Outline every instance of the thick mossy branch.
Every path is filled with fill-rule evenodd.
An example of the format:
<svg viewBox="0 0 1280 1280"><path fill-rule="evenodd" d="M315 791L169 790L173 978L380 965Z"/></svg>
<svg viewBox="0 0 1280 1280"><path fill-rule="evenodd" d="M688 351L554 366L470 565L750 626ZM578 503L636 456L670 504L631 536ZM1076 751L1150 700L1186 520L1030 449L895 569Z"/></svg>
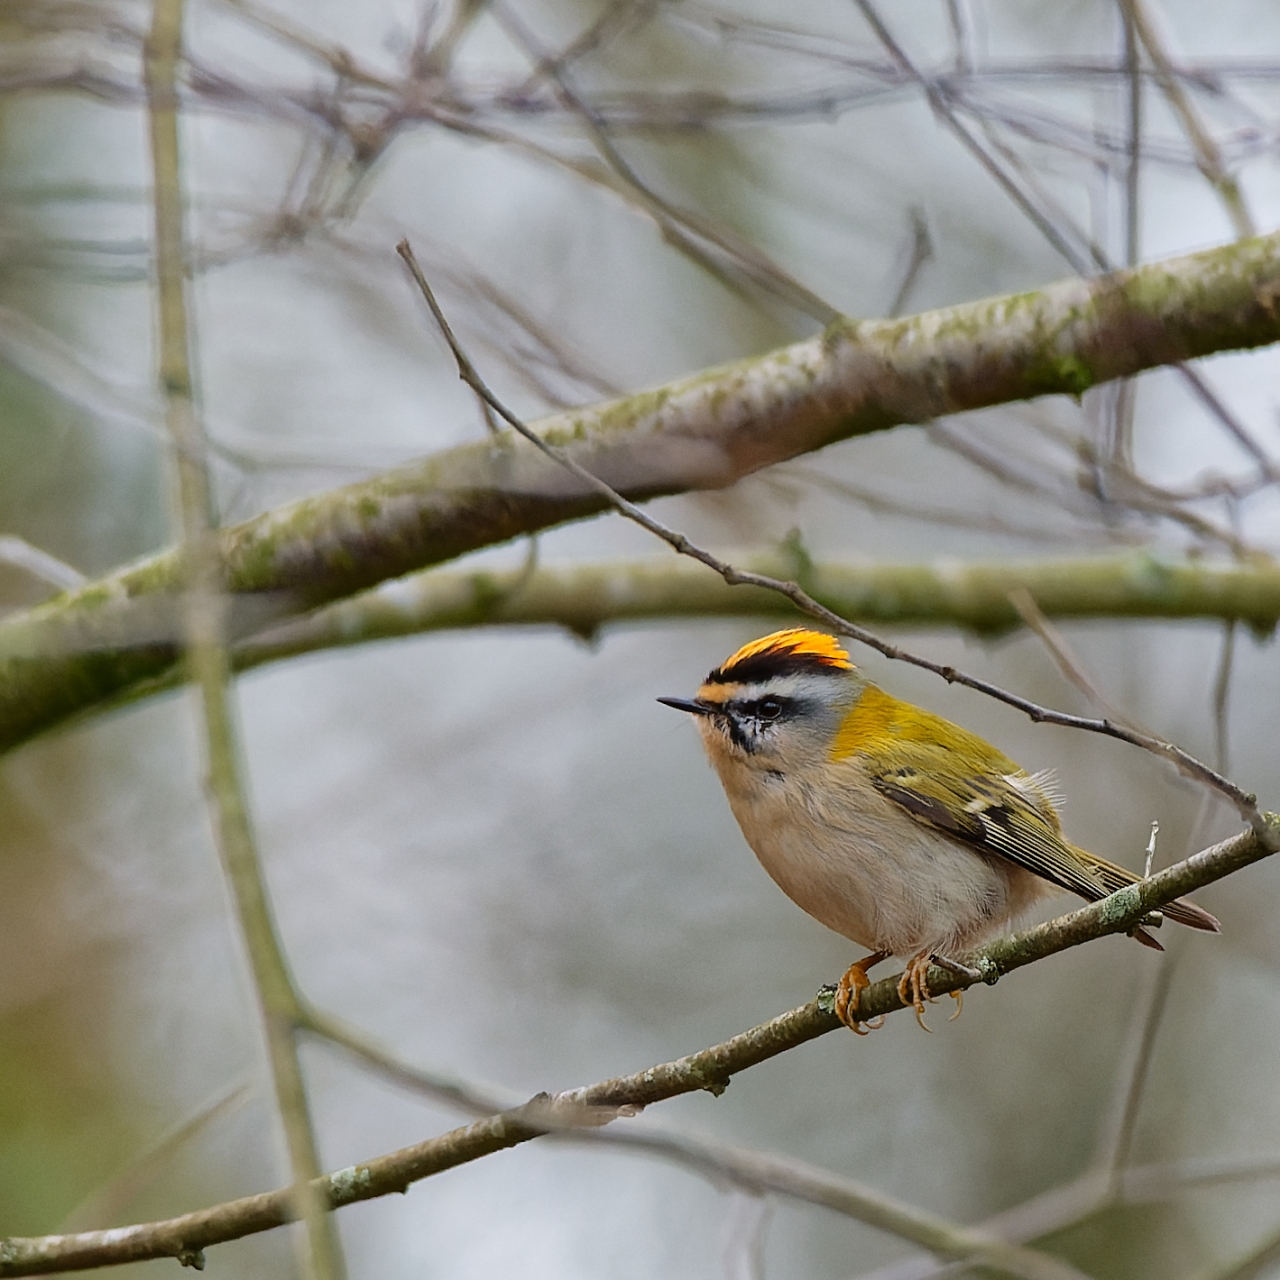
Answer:
<svg viewBox="0 0 1280 1280"><path fill-rule="evenodd" d="M763 356L706 371L656 390L542 420L537 431L629 499L728 486L743 475L854 436L963 411L1049 394L1078 394L1094 384L1215 352L1266 345L1280 339L1280 238L1278 234L1091 280L1070 279L1036 291L956 306L900 320L834 323L824 334ZM607 499L509 432L406 465L371 480L319 495L222 531L221 537L236 634L243 635L395 577L605 509ZM176 661L174 599L179 559L167 551L0 624L0 750L165 672Z"/></svg>
<svg viewBox="0 0 1280 1280"><path fill-rule="evenodd" d="M826 607L857 622L961 627L981 634L998 634L1023 625L1008 595L1018 589L1028 590L1044 615L1059 618L1206 619L1243 622L1260 634L1270 634L1280 618L1280 566L1269 562L1215 564L1196 559L1165 559L1143 552L1075 559L990 562L941 561L912 564L797 563L786 555L726 557L743 570L797 580ZM235 655L238 670L317 651L440 630L490 626L557 625L588 638L610 623L652 619L793 616L796 607L781 594L750 586L731 586L701 565L672 557L508 572L436 570L408 576L323 609L241 644Z"/></svg>
<svg viewBox="0 0 1280 1280"><path fill-rule="evenodd" d="M841 1027L828 994L723 1043L644 1071L556 1095L538 1095L526 1104L329 1175L313 1184L332 1208L405 1190L414 1182L555 1131L582 1125L599 1125L659 1101L696 1091L723 1092L733 1075ZM1252 831L1228 839L1111 896L1026 931L991 944L969 960L982 978L969 979L935 966L929 970L929 985L935 994L962 989L978 981L995 982L1004 974L1095 938L1130 931L1154 909L1267 857L1280 842L1280 818L1267 814L1263 837ZM0 1240L0 1277L62 1272L162 1257L192 1257L205 1247L283 1225L294 1217L296 1200L285 1190L251 1196L164 1221L66 1235ZM858 1013L864 1020L903 1008L894 976L863 991Z"/></svg>

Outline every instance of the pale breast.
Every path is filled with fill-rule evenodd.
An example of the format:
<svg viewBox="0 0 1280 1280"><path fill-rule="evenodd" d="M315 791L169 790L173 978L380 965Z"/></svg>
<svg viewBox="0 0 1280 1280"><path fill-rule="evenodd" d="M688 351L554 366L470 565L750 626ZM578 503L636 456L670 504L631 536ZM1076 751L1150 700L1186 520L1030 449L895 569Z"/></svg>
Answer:
<svg viewBox="0 0 1280 1280"><path fill-rule="evenodd" d="M927 950L957 953L988 939L1053 886L1014 864L983 855L915 821L846 763L818 775L815 785L798 783L789 777L734 768L719 771L731 806L747 841L770 876L796 904L831 929L868 948L908 956Z"/></svg>

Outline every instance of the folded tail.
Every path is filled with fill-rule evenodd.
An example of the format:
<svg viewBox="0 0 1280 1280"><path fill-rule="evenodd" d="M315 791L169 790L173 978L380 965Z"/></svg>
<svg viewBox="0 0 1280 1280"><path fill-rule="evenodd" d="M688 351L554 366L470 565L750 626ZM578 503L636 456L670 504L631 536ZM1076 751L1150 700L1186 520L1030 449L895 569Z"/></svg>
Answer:
<svg viewBox="0 0 1280 1280"><path fill-rule="evenodd" d="M1160 908L1161 913L1166 917L1189 927L1216 933L1221 931L1220 922L1213 916L1187 899L1179 899ZM1138 882L1140 878L1131 872L1094 855L1085 850L1076 848L1077 853L1109 893Z"/></svg>

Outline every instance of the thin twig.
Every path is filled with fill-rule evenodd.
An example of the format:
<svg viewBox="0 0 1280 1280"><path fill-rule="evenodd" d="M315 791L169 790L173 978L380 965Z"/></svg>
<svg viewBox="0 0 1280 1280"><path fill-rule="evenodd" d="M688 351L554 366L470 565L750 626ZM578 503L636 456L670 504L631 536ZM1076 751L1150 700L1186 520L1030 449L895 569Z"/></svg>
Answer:
<svg viewBox="0 0 1280 1280"><path fill-rule="evenodd" d="M960 119L936 84L919 70L884 22L870 0L853 0L864 18L893 60L907 77L919 84L932 108L944 125L954 133L988 173L1042 233L1045 238L1078 273L1087 274L1088 261L1054 223L976 139Z"/></svg>
<svg viewBox="0 0 1280 1280"><path fill-rule="evenodd" d="M924 266L934 257L934 248L924 211L919 205L913 205L909 211L911 231L911 243L906 266L890 307L885 314L890 317L901 315L914 290Z"/></svg>
<svg viewBox="0 0 1280 1280"><path fill-rule="evenodd" d="M1127 78L1126 125L1128 151L1124 191L1125 265L1132 270L1141 260L1141 208L1143 79L1139 43L1130 10L1123 5L1121 10L1124 60ZM1136 387L1132 380L1123 380L1117 386L1116 393L1110 402L1112 409L1110 447L1107 452L1108 462L1120 461L1127 465L1131 464Z"/></svg>
<svg viewBox="0 0 1280 1280"><path fill-rule="evenodd" d="M1166 1008L1177 963L1177 952L1161 956L1155 961L1154 970L1141 999L1136 1030L1136 1041L1128 1057L1128 1073L1118 1094L1113 1123L1104 1135L1097 1159L1098 1166L1110 1172L1113 1192L1118 1194L1131 1153L1142 1099L1148 1078L1155 1042Z"/></svg>
<svg viewBox="0 0 1280 1280"><path fill-rule="evenodd" d="M1009 593L1009 600L1027 625L1043 643L1065 677L1112 720L1139 734L1149 738L1154 737L1150 730L1128 717L1105 699L1062 634L1041 612L1031 592L1020 586ZM1148 875L1154 851L1158 823L1152 823L1151 843L1148 847Z"/></svg>
<svg viewBox="0 0 1280 1280"><path fill-rule="evenodd" d="M544 440L508 409L486 385L459 344L415 258L408 240L403 240L396 246L419 288L457 363L460 378L488 403L518 434L583 482L627 518L669 544L677 553L689 556L717 572L731 586L752 585L783 594L801 610L833 630L871 648L890 659L903 661L985 694L1025 713L1035 722L1075 728L1109 736L1146 749L1171 761L1184 775L1218 790L1229 799L1257 832L1267 830L1257 807L1257 798L1171 743L1106 720L1087 719L1048 709L996 685L895 646L824 607L797 583L737 569L700 547L626 499L569 454Z"/></svg>
<svg viewBox="0 0 1280 1280"><path fill-rule="evenodd" d="M1229 703L1236 647L1237 625L1235 620L1229 620L1223 629L1221 649L1213 692L1213 709L1215 744L1215 764L1219 772L1226 773L1229 765Z"/></svg>
<svg viewBox="0 0 1280 1280"><path fill-rule="evenodd" d="M87 580L85 576L69 565L18 536L5 535L0 537L0 561L22 570L31 576L60 590L69 590L83 585Z"/></svg>
<svg viewBox="0 0 1280 1280"><path fill-rule="evenodd" d="M641 24L648 20L657 6L657 0L610 0L595 19L585 27L569 44L556 52L542 54L527 78L503 95L509 100L517 101L533 93L543 79L553 79L585 56L611 41L629 26Z"/></svg>
<svg viewBox="0 0 1280 1280"><path fill-rule="evenodd" d="M1031 592L1023 586L1009 592L1009 601L1027 626L1046 648L1062 675L1111 721L1128 729L1151 736L1147 731L1109 702L1099 690L1059 629L1053 625L1039 608Z"/></svg>
<svg viewBox="0 0 1280 1280"><path fill-rule="evenodd" d="M949 23L951 27L954 50L954 65L958 75L967 75L973 72L974 66L974 58L972 46L972 25L971 16L968 11L968 0L947 0L947 10Z"/></svg>
<svg viewBox="0 0 1280 1280"><path fill-rule="evenodd" d="M504 29L534 63L549 75L566 107L581 118L601 156L622 182L636 194L668 241L728 286L733 283L721 264L697 242L702 239L721 251L746 280L826 326L842 314L824 299L790 275L759 248L692 211L676 207L646 184L617 148L606 126L588 102L573 86L565 67L547 57L524 22L509 6L494 0L491 10Z"/></svg>
<svg viewBox="0 0 1280 1280"><path fill-rule="evenodd" d="M619 1131L620 1146L634 1150L649 1150L663 1158L677 1160L713 1178L728 1179L738 1185L833 1209L866 1224L922 1246L941 1258L958 1258L1000 1274L1055 1280L1087 1280L1079 1270L1058 1258L1020 1246L994 1240L896 1200L858 1182L780 1155L738 1149L705 1136L696 1137L673 1131L652 1135L639 1128Z"/></svg>
<svg viewBox="0 0 1280 1280"><path fill-rule="evenodd" d="M119 1219L132 1201L156 1180L162 1171L179 1151L216 1122L223 1119L245 1103L253 1092L251 1083L241 1081L220 1089L194 1112L155 1140L104 1183L97 1187L68 1213L59 1224L59 1232L84 1230Z"/></svg>
<svg viewBox="0 0 1280 1280"><path fill-rule="evenodd" d="M1120 1205L1142 1205L1159 1203L1192 1190L1280 1179L1280 1157L1272 1155L1237 1157L1198 1157L1187 1160L1130 1167L1122 1171L1115 1186L1107 1169L1096 1168L983 1221L978 1228L1002 1239L1023 1244L1081 1224ZM956 1275L963 1264L939 1264L936 1259L917 1255L861 1275L859 1280L937 1280ZM1216 1271L1199 1280L1219 1280Z"/></svg>
<svg viewBox="0 0 1280 1280"><path fill-rule="evenodd" d="M1248 237L1256 234L1255 224L1237 182L1227 170L1210 134L1201 122L1193 104L1183 88L1142 0L1120 0L1127 22L1132 24L1152 63L1157 83L1183 127L1195 155L1197 167L1219 196L1238 237Z"/></svg>
<svg viewBox="0 0 1280 1280"><path fill-rule="evenodd" d="M1125 196L1126 265L1132 269L1140 260L1141 236L1141 185L1143 84L1139 39L1135 26L1132 4L1121 0L1125 69L1128 82L1127 109L1128 160L1126 167Z"/></svg>
<svg viewBox="0 0 1280 1280"><path fill-rule="evenodd" d="M724 1255L724 1271L726 1280L766 1280L765 1257L768 1230L772 1221L774 1206L772 1198L748 1192L740 1192L732 1198Z"/></svg>

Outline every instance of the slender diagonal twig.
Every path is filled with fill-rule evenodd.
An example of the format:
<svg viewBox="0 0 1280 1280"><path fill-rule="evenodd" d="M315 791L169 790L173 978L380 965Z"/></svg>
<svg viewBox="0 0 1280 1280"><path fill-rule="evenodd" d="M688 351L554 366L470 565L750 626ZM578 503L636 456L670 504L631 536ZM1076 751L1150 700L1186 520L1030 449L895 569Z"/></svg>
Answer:
<svg viewBox="0 0 1280 1280"><path fill-rule="evenodd" d="M1184 89L1142 0L1120 0L1127 23L1131 24L1151 60L1156 81L1191 143L1197 167L1218 195L1238 236L1247 237L1256 234L1255 224L1238 184L1223 164L1221 154Z"/></svg>
<svg viewBox="0 0 1280 1280"><path fill-rule="evenodd" d="M396 249L408 267L454 357L461 379L486 401L509 426L540 451L564 467L627 518L669 544L677 553L689 556L717 572L729 585L752 585L781 593L816 620L892 659L903 661L985 694L1024 712L1035 722L1072 727L1113 737L1165 757L1188 777L1216 789L1229 798L1253 829L1273 839L1257 807L1257 798L1173 744L1105 720L1088 719L1050 710L988 682L895 646L824 607L797 583L739 570L689 540L625 498L570 455L543 439L508 409L487 386L459 344L406 240L401 240Z"/></svg>
<svg viewBox="0 0 1280 1280"><path fill-rule="evenodd" d="M0 539L0 561L13 566L59 590L73 589L84 584L87 580L85 576L69 565L18 536L4 534Z"/></svg>
<svg viewBox="0 0 1280 1280"><path fill-rule="evenodd" d="M590 23L565 47L553 53L544 54L526 78L504 96L517 100L534 92L541 80L555 77L589 54L616 38L626 28L646 21L657 6L658 0L610 0L597 17Z"/></svg>
<svg viewBox="0 0 1280 1280"><path fill-rule="evenodd" d="M190 1115L159 1137L129 1161L127 1165L94 1190L71 1210L58 1225L59 1232L80 1231L117 1220L132 1201L157 1179L176 1154L199 1135L243 1105L251 1097L252 1085L244 1080L218 1090Z"/></svg>
<svg viewBox="0 0 1280 1280"><path fill-rule="evenodd" d="M1151 737L1149 731L1130 718L1104 697L1059 629L1053 625L1040 609L1031 592L1024 587L1018 587L1009 593L1009 601L1027 626L1038 638L1053 659L1062 675L1111 721L1128 729Z"/></svg>
<svg viewBox="0 0 1280 1280"><path fill-rule="evenodd" d="M1078 1225L1119 1205L1142 1205L1163 1202L1191 1190L1280 1179L1280 1156L1267 1155L1238 1157L1202 1157L1165 1163L1133 1166L1122 1171L1115 1187L1106 1169L1097 1168L984 1220L979 1226L984 1231L1013 1242L1029 1242ZM939 1263L935 1258L917 1255L861 1275L858 1280L938 1280L958 1274L965 1264ZM1202 1274L1197 1280L1219 1280L1217 1271Z"/></svg>

